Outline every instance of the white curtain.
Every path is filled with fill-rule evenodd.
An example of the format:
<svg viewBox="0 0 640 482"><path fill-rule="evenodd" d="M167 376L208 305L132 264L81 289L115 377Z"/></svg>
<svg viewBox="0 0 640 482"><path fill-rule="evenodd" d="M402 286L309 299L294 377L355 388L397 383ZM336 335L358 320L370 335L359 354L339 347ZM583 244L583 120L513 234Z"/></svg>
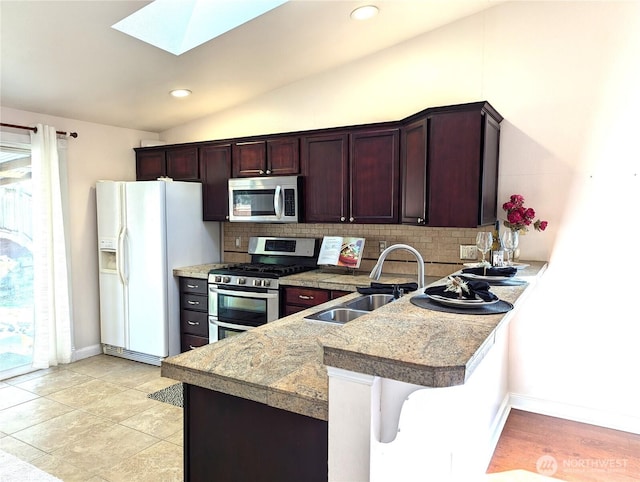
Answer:
<svg viewBox="0 0 640 482"><path fill-rule="evenodd" d="M57 145L57 137L55 128L38 124L36 132L31 134L32 154L33 228L34 295L34 337L33 368L46 368L71 361L72 351L71 324L67 253L63 217L63 209L59 159Z"/></svg>

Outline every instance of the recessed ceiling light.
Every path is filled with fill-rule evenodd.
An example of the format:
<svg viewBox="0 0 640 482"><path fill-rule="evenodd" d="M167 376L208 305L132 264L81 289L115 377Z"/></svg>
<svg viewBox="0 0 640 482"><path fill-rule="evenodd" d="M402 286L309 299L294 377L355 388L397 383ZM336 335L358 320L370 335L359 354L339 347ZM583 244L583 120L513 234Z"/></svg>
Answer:
<svg viewBox="0 0 640 482"><path fill-rule="evenodd" d="M190 90L186 89L175 89L169 92L172 96L180 98L189 96L192 92Z"/></svg>
<svg viewBox="0 0 640 482"><path fill-rule="evenodd" d="M379 10L376 6L372 5L366 5L368 6L363 6L357 8L351 12L350 17L354 20L365 20L373 17L377 14Z"/></svg>

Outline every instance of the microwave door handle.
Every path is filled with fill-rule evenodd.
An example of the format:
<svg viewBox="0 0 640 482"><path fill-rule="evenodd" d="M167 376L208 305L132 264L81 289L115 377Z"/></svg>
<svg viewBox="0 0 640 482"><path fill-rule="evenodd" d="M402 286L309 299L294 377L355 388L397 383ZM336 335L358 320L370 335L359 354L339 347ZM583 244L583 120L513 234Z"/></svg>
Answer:
<svg viewBox="0 0 640 482"><path fill-rule="evenodd" d="M282 190L280 185L278 185L275 190L274 201L274 207L275 215L279 220L282 216Z"/></svg>

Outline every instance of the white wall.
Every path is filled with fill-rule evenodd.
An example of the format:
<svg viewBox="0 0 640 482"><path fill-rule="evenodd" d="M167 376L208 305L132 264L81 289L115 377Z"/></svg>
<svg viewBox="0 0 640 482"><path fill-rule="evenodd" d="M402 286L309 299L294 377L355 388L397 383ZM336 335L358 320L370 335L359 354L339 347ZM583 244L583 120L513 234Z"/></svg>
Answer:
<svg viewBox="0 0 640 482"><path fill-rule="evenodd" d="M640 396L634 386L640 318L634 304L633 273L638 271L639 257L623 251L637 239L634 193L638 192L639 155L637 145L637 114L640 110L640 2L515 2L498 6L336 70L276 90L241 107L163 132L161 137L171 143L326 127L397 119L431 106L487 100L506 118L502 125L499 195L501 202L517 192L551 224L545 233L532 232L520 239L524 259L550 259L551 267L532 300L529 314L515 320L511 336L510 387L517 394L567 406L585 406L603 424L617 412L640 419ZM602 296L605 290L617 290L616 300Z"/></svg>
<svg viewBox="0 0 640 482"><path fill-rule="evenodd" d="M38 123L50 125L61 131L73 131L78 133L77 139L69 138L67 142L67 166L69 193L69 225L70 237L74 343L76 351L82 354L82 350L91 350L96 348L100 342L97 248L95 182L100 179L135 180L135 156L133 148L140 146L140 139L158 139L158 134L109 126L0 107L0 117L4 123L32 126Z"/></svg>

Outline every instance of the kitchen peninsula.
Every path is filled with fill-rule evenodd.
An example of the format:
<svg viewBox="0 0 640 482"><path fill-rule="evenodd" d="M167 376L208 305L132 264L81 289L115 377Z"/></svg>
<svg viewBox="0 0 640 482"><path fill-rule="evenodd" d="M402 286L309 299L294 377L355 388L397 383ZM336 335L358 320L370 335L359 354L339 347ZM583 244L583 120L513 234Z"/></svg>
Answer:
<svg viewBox="0 0 640 482"><path fill-rule="evenodd" d="M198 473L217 466L211 461L215 454L225 459L217 450L241 440L243 453L228 464L240 468L256 464L262 473L284 474L284 479L300 476L300 472L279 471L284 463L306 467L320 480L340 480L369 473L371 450L365 439L372 435L371 422L366 430L353 430L339 426L350 418L369 417L378 381L388 382L386 392L400 394L395 415L382 411L378 422L381 442L394 440L384 432L395 433L402 403L411 393L429 387L433 393L467 385L475 371L502 376L500 362L490 373L480 367L492 351L504 351L506 326L515 309L506 314L476 315L446 313L424 309L411 304L412 293L342 326L305 319L307 315L360 296L354 293L267 324L240 335L166 359L162 365L162 375L185 382L185 470L196 481ZM546 263L533 262L518 275L529 284L491 287L495 294L519 308L526 294L545 270ZM369 379L367 395L350 393L347 404L359 400L369 404L369 411L352 413L341 399L353 389L351 376L357 385ZM299 286L321 287L326 275L311 271L282 279ZM258 444L253 448L269 456L256 458L244 442L253 440ZM355 286L342 285L334 278L332 288L353 291ZM348 463L353 464L360 475L343 466ZM369 279L362 275L360 286L368 285ZM263 460L270 459L270 466L259 467ZM225 417L236 422L225 425ZM499 411L492 402L491 412Z"/></svg>

